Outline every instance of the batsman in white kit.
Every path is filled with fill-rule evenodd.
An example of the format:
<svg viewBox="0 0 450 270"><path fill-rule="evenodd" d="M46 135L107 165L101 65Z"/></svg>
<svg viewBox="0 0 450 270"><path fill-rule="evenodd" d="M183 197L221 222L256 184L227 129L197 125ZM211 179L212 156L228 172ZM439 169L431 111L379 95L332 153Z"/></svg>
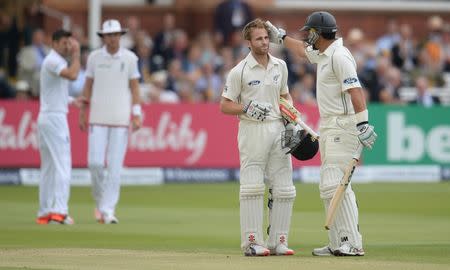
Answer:
<svg viewBox="0 0 450 270"><path fill-rule="evenodd" d="M70 194L71 164L70 134L67 121L68 103L74 103L79 106L82 98L74 100L69 97L69 81L77 78L80 68L80 48L78 42L71 38L71 33L63 30L56 30L52 36L52 49L43 62L40 77L41 90L40 97L40 107L37 124L38 124L39 147L41 162L41 170L39 186L39 206L37 224L74 224L73 220L68 213L68 203ZM65 58L71 57L70 67Z"/></svg>
<svg viewBox="0 0 450 270"><path fill-rule="evenodd" d="M120 36L126 33L126 29L122 29L118 20L106 20L102 26L102 30L96 33L103 39L104 46L90 53L87 63L86 78L83 94L87 101L86 106L82 107L80 114L80 130L87 130L87 122L86 109L89 105L90 113L89 117L88 154L88 166L91 173L92 183L92 192L96 204L95 215L98 222L104 224L117 224L119 221L115 214L116 206L119 200L120 190L120 178L127 147L130 118L133 132L141 127L141 110L139 90L139 81L140 76L137 63L138 59L134 53L127 49L120 47Z"/></svg>
<svg viewBox="0 0 450 270"><path fill-rule="evenodd" d="M344 175L346 167L359 148L359 144L371 149L377 137L373 126L369 125L367 109L364 94L357 76L355 60L347 48L343 46L342 38L336 38L337 26L334 16L324 10L310 14L300 31L303 36L302 41L288 37L283 29L277 28L269 22L271 42L284 45L300 57L306 57L312 63L317 65L317 100L320 116L320 138L319 142L321 158L320 185L319 184L320 196L324 203L325 211L328 211L331 200ZM349 184L346 190L342 201L336 211L334 222L328 232L329 244L324 247L314 249L312 253L317 256L364 256L364 251L358 221L358 209L354 192Z"/></svg>
<svg viewBox="0 0 450 270"><path fill-rule="evenodd" d="M293 255L294 251L288 247L288 237L294 200L296 196L296 190L292 178L292 164L290 155L286 155L281 146L281 134L285 129L278 105L280 96L292 101L287 84L287 67L285 62L269 54L269 43L268 28L262 20L257 19L244 26L243 35L251 52L229 72L220 105L223 114L237 115L239 119L238 146L240 155L240 212L241 246L246 256ZM263 233L264 199L265 191L265 175L272 190L273 203L270 218L270 226L268 239L264 242Z"/></svg>

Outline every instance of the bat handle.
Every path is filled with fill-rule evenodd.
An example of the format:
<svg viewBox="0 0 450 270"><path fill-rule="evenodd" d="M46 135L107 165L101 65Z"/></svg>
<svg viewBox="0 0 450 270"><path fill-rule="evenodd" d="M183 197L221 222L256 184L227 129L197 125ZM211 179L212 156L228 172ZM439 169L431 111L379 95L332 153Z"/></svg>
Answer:
<svg viewBox="0 0 450 270"><path fill-rule="evenodd" d="M302 120L298 117L297 116L296 121L307 133L308 133L316 140L320 139L319 138L319 135L307 125L305 124L303 120Z"/></svg>

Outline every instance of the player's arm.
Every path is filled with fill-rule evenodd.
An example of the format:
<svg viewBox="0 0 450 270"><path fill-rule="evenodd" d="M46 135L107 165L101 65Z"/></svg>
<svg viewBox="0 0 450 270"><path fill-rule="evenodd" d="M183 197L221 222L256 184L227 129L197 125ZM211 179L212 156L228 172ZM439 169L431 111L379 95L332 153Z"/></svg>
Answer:
<svg viewBox="0 0 450 270"><path fill-rule="evenodd" d="M60 76L64 78L72 81L77 79L81 64L80 63L80 47L78 41L70 37L70 41L72 50L71 61L71 65L68 67L63 69L59 74Z"/></svg>
<svg viewBox="0 0 450 270"><path fill-rule="evenodd" d="M141 102L140 97L139 82L137 78L133 79L130 79L130 87L132 98L132 127L133 131L137 130L141 127L142 121L141 122L142 113Z"/></svg>
<svg viewBox="0 0 450 270"><path fill-rule="evenodd" d="M347 90L351 97L351 100L356 114L364 111L367 110L366 102L364 93L361 87L356 87Z"/></svg>
<svg viewBox="0 0 450 270"><path fill-rule="evenodd" d="M233 101L232 100L222 96L220 103L220 109L222 113L230 115L236 115L243 114L244 112L244 105L242 104L237 103Z"/></svg>
<svg viewBox="0 0 450 270"><path fill-rule="evenodd" d="M86 77L86 78L83 90L81 96L83 99L83 103L80 107L79 120L79 127L82 131L86 131L88 125L87 120L87 115L86 110L87 112L87 106L89 105L92 93L93 82L93 78L89 77Z"/></svg>

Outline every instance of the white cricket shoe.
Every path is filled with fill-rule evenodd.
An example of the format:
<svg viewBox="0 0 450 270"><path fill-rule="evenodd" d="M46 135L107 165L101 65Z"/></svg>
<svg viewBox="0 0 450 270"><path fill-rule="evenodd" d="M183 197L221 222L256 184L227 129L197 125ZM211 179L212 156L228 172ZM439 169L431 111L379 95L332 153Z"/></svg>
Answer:
<svg viewBox="0 0 450 270"><path fill-rule="evenodd" d="M244 253L245 256L266 256L270 255L270 250L266 248L263 246L257 244L251 243L245 248Z"/></svg>
<svg viewBox="0 0 450 270"><path fill-rule="evenodd" d="M334 255L333 252L329 246L324 246L326 247L317 248L313 249L312 254L314 256L332 256Z"/></svg>
<svg viewBox="0 0 450 270"><path fill-rule="evenodd" d="M291 249L287 247L287 246L283 244L278 244L276 248L272 249L270 249L270 255L284 256L285 255L294 255L295 252Z"/></svg>
<svg viewBox="0 0 450 270"><path fill-rule="evenodd" d="M119 220L113 215L103 215L101 219L100 218L99 223L104 224L118 224L119 222Z"/></svg>
<svg viewBox="0 0 450 270"><path fill-rule="evenodd" d="M335 256L364 256L365 254L364 250L362 248L360 249L355 248L350 245L349 243L345 243L333 252Z"/></svg>

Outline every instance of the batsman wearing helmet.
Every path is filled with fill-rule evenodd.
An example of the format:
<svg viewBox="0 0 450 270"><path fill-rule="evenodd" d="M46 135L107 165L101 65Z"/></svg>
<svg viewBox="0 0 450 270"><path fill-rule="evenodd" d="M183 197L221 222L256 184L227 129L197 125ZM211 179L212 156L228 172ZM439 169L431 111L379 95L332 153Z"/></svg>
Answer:
<svg viewBox="0 0 450 270"><path fill-rule="evenodd" d="M285 130L278 104L280 96L292 101L287 84L287 67L285 62L269 54L269 39L268 26L259 18L247 24L243 30L243 35L251 52L229 72L222 96L220 107L223 114L237 115L239 119L238 145L240 156L240 206L241 246L246 256L291 255L295 252L288 247L288 238L292 209L296 193L292 178L292 166L291 157L283 152L281 144L281 132ZM272 189L273 206L271 211L269 236L266 243L263 238L263 221L265 185L264 180L266 176Z"/></svg>
<svg viewBox="0 0 450 270"><path fill-rule="evenodd" d="M320 196L327 212L331 199L343 176L347 164L360 144L371 149L377 137L373 126L369 125L368 113L363 92L356 71L356 62L347 48L343 46L342 38L336 38L337 26L334 16L324 10L310 14L304 25L300 30L303 37L301 41L288 37L283 29L278 28L267 22L270 28L270 41L279 44L283 44L298 56L305 57L312 63L317 65L317 99L320 116L320 134L319 149L321 156L321 163ZM334 224L329 231L329 244L322 248L313 249L313 255L320 256L360 256L364 255L362 240L358 224L358 209L354 193L350 185L346 190L343 200L337 211Z"/></svg>
<svg viewBox="0 0 450 270"><path fill-rule="evenodd" d="M137 62L138 58L133 52L120 47L120 37L126 32L117 20L108 20L103 23L101 31L97 32L104 42L104 47L91 52L87 60L86 80L83 95L89 102L90 113L89 117L88 156L88 166L90 170L92 179L92 192L96 204L95 215L98 222L104 224L115 224L119 222L115 214L116 206L119 200L120 188L120 177L127 147L130 118L132 130L138 130L141 125L141 111L138 79L140 78ZM83 131L87 129L86 107L81 109L79 126Z"/></svg>

